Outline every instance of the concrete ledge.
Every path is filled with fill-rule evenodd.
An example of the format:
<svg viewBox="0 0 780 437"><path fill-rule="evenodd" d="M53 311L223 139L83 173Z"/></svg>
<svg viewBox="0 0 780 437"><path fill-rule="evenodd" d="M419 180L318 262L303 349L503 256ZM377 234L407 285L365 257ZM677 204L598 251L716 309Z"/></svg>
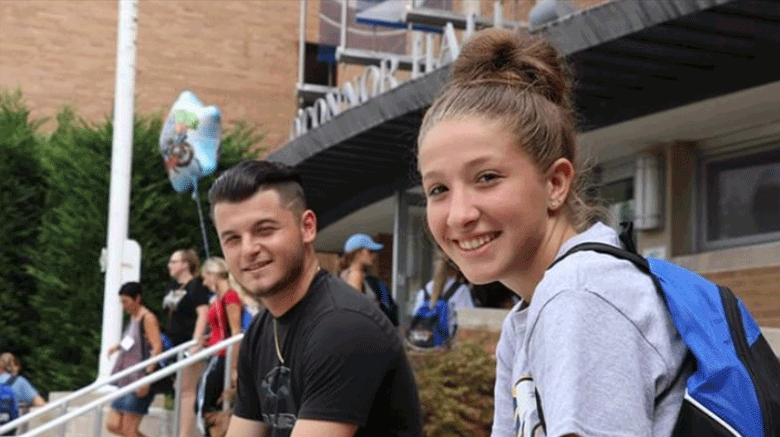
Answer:
<svg viewBox="0 0 780 437"><path fill-rule="evenodd" d="M772 348L776 356L780 357L780 328L761 327L762 333L769 344Z"/></svg>
<svg viewBox="0 0 780 437"><path fill-rule="evenodd" d="M506 309L480 308L463 308L458 310L457 314L458 320L458 329L479 329L489 331L500 331L504 319L510 310Z"/></svg>

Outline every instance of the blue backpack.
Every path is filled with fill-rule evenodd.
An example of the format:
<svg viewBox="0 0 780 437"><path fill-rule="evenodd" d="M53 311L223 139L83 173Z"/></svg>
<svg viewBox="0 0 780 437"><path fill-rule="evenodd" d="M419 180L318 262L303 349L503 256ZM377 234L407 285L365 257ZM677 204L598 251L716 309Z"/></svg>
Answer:
<svg viewBox="0 0 780 437"><path fill-rule="evenodd" d="M370 275L366 275L365 280L378 296L380 309L388 318L394 326L398 326L399 322L398 317L398 307L394 300L390 291L385 283L376 277Z"/></svg>
<svg viewBox="0 0 780 437"><path fill-rule="evenodd" d="M19 410L15 395L12 386L17 377L16 376L12 376L4 382L0 384L0 425L4 425L19 417ZM14 435L16 430L11 430L11 434L6 435Z"/></svg>
<svg viewBox="0 0 780 437"><path fill-rule="evenodd" d="M449 330L450 324L450 319L456 316L450 313L449 300L454 294L464 283L459 280L455 280L441 297L432 309L429 303L431 298L427 290L423 289L424 297L423 303L416 310L407 333L407 340L412 346L425 349L437 347L446 346L457 330L457 324L455 324L455 328L451 334Z"/></svg>
<svg viewBox="0 0 780 437"><path fill-rule="evenodd" d="M241 322L242 332L246 332L249 328L251 324L254 319L254 315L247 309L246 305L242 305Z"/></svg>
<svg viewBox="0 0 780 437"><path fill-rule="evenodd" d="M694 273L660 259L646 259L637 254L631 235L631 223L626 223L620 237L626 249L598 243L585 243L575 246L553 264L575 252L592 251L611 255L617 258L630 261L652 278L656 288L666 303L675 326L689 350L695 369L686 381L686 392L681 412L673 436L708 436L771 437L780 436L780 363L742 302L727 288L717 285Z"/></svg>

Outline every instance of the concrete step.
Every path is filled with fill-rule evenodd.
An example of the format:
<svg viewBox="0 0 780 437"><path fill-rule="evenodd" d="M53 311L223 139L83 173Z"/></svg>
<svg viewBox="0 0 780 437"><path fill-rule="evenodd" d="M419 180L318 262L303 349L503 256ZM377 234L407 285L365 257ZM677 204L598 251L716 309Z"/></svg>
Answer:
<svg viewBox="0 0 780 437"><path fill-rule="evenodd" d="M63 435L60 427L45 432L39 435L47 437L86 437L98 435L102 437L115 436L106 430L105 426L110 408L110 402L103 406L101 413L100 433L96 435L95 430L96 411L94 409L90 412L76 418L67 423ZM141 422L140 431L150 437L171 437L173 428L173 412L164 408L164 395L157 395L153 401L148 414ZM31 430L64 414L63 410L55 410L31 421L27 429ZM105 395L108 391L97 394L90 394L76 400L68 406L67 412L73 411ZM54 402L72 392L51 392L49 398L49 402ZM36 407L30 410L35 411Z"/></svg>

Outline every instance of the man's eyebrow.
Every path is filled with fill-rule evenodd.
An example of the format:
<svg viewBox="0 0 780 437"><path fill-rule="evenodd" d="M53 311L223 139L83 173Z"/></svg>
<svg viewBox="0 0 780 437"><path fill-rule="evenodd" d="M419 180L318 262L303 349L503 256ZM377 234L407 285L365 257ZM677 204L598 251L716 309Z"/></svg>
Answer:
<svg viewBox="0 0 780 437"><path fill-rule="evenodd" d="M249 228L253 228L264 225L273 225L277 224L277 221L271 218L261 218L253 223ZM224 239L230 236L237 234L237 232L231 229L229 229L224 231L219 235L220 239Z"/></svg>

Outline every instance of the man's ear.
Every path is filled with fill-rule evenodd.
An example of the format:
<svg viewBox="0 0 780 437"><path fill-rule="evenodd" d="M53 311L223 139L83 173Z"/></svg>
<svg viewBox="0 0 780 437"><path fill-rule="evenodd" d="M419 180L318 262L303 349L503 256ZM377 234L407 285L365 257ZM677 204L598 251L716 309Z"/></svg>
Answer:
<svg viewBox="0 0 780 437"><path fill-rule="evenodd" d="M301 225L301 230L304 243L312 243L315 241L317 232L317 221L316 214L312 210L308 209L302 213L300 221Z"/></svg>
<svg viewBox="0 0 780 437"><path fill-rule="evenodd" d="M554 211L558 210L566 201L571 189L574 177L574 168L572 162L565 158L559 158L550 167L547 178L548 198L548 209Z"/></svg>

